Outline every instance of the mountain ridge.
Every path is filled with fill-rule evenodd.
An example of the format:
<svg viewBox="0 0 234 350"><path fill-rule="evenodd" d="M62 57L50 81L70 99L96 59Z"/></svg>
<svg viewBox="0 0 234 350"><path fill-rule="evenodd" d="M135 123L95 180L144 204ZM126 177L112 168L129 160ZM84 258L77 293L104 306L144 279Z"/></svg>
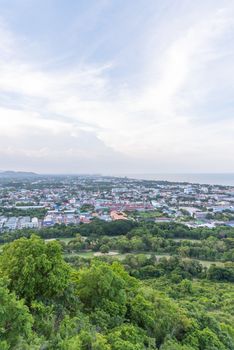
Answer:
<svg viewBox="0 0 234 350"><path fill-rule="evenodd" d="M20 171L6 170L4 171L0 171L0 176L4 176L8 177L12 176L16 177L29 176L38 176L38 174L33 172Z"/></svg>

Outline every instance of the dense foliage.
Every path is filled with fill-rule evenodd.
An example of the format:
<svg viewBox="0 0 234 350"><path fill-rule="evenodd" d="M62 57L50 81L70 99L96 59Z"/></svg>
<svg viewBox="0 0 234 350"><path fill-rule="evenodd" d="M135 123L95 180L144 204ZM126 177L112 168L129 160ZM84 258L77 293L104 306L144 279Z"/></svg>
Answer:
<svg viewBox="0 0 234 350"><path fill-rule="evenodd" d="M183 258L188 258L215 261L234 261L234 228L221 226L213 229L203 228L189 228L182 224L170 223L157 224L153 223L139 223L131 221L122 221L106 222L99 220L95 220L89 224L73 225L66 226L64 225L56 225L53 227L40 229L35 233L45 239L67 237L74 238L74 241L64 248L68 252L89 249L105 253L111 250L116 250L121 253L140 252L153 252L159 254L164 254L177 255ZM29 237L36 231L29 229L0 234L0 243L8 242L21 237ZM85 237L85 241L81 239L79 237Z"/></svg>
<svg viewBox="0 0 234 350"><path fill-rule="evenodd" d="M4 207L0 207L0 215L7 216L5 217L10 217L14 216L16 217L25 216L36 217L40 219L43 219L46 214L47 210L44 208L33 208L21 209L16 207L8 208ZM27 204L30 205L30 204L31 203ZM21 206L23 206L22 204Z"/></svg>
<svg viewBox="0 0 234 350"><path fill-rule="evenodd" d="M45 349L50 350L136 350L150 349L171 350L234 350L234 306L233 267L231 263L225 267L211 266L206 272L198 262L175 257L157 260L155 256L131 255L126 256L122 263L106 256L89 260L76 258L71 265L64 261L62 247L57 241L46 242L36 235L29 238L21 238L4 246L0 259L0 349L7 350ZM128 227L129 232L135 230L129 235L135 237L137 228Z"/></svg>

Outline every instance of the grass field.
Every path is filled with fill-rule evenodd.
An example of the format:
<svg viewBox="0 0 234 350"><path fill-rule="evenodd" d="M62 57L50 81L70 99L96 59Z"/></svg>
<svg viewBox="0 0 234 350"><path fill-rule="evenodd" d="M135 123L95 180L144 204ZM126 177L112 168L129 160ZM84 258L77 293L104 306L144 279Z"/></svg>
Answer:
<svg viewBox="0 0 234 350"><path fill-rule="evenodd" d="M151 254L155 254L155 252L148 252L128 253L122 254L118 252L111 252L107 254L100 254L96 252L90 251L80 251L82 252L78 252L64 255L66 257L70 257L79 256L87 259L92 258L96 256L111 256L121 261L122 260L129 254L139 255L140 254L144 254L150 258ZM222 266L225 264L222 262L218 261L214 261L198 260L203 266L209 268L212 264L216 264L218 266ZM66 244L73 239L75 238L73 237L69 237L71 238L56 238L59 240L65 242ZM168 254L161 254L159 255L157 254L155 255L157 259L164 257L170 257L170 255ZM0 244L0 252L1 254L4 244ZM57 239L45 239L46 242L52 241ZM182 239L177 239L180 240L184 240ZM189 240L192 241L196 241L194 240Z"/></svg>
<svg viewBox="0 0 234 350"><path fill-rule="evenodd" d="M46 242L53 241L53 240L57 240L65 242L66 244L69 243L73 238L74 240L74 237L70 237L68 238L57 238L45 239Z"/></svg>
<svg viewBox="0 0 234 350"><path fill-rule="evenodd" d="M172 238L173 240L177 242L183 241L196 242L194 243L198 242L196 243L201 242L201 240L195 239L180 238Z"/></svg>
<svg viewBox="0 0 234 350"><path fill-rule="evenodd" d="M80 252L68 254L63 255L66 257L73 257L77 256L85 258L93 258L94 256L94 252L90 251L86 251L84 252Z"/></svg>
<svg viewBox="0 0 234 350"><path fill-rule="evenodd" d="M71 257L78 256L89 259L90 258L92 258L96 256L111 256L121 261L125 259L126 256L130 254L137 255L143 254L147 256L148 257L150 257L152 253L151 252L143 253L145 252L133 253L127 253L123 254L116 252L114 252L115 254L112 252L105 254L97 254L96 252L90 251L81 251L83 252L79 252L65 255L67 257ZM224 264L223 262L217 261L213 261L197 260L205 267L209 267L213 264L215 264L218 266L223 266ZM159 255L155 254L156 258L159 259L164 257L168 258L171 256L168 254L163 254ZM192 259L186 258L187 260L191 260ZM196 260L198 259L194 259L192 260Z"/></svg>

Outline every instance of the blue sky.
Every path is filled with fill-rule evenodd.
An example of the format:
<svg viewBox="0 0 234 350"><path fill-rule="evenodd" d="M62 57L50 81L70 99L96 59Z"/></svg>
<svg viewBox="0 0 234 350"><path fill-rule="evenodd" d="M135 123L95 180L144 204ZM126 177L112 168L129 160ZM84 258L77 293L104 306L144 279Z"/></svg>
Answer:
<svg viewBox="0 0 234 350"><path fill-rule="evenodd" d="M234 172L234 1L192 0L75 0L17 0L0 1L0 169L31 170L44 173L74 173L83 172L120 173L191 172Z"/></svg>

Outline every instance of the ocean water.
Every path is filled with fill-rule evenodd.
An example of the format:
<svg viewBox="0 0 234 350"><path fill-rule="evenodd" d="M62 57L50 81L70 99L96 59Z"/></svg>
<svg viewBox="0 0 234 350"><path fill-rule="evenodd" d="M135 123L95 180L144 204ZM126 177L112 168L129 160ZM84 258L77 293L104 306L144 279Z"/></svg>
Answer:
<svg viewBox="0 0 234 350"><path fill-rule="evenodd" d="M234 173L230 173L218 174L219 173L211 174L206 173L200 174L163 174L159 173L157 174L126 174L125 176L132 178L138 179L153 180L160 180L174 182L184 182L195 183L204 184L217 185L234 186Z"/></svg>

